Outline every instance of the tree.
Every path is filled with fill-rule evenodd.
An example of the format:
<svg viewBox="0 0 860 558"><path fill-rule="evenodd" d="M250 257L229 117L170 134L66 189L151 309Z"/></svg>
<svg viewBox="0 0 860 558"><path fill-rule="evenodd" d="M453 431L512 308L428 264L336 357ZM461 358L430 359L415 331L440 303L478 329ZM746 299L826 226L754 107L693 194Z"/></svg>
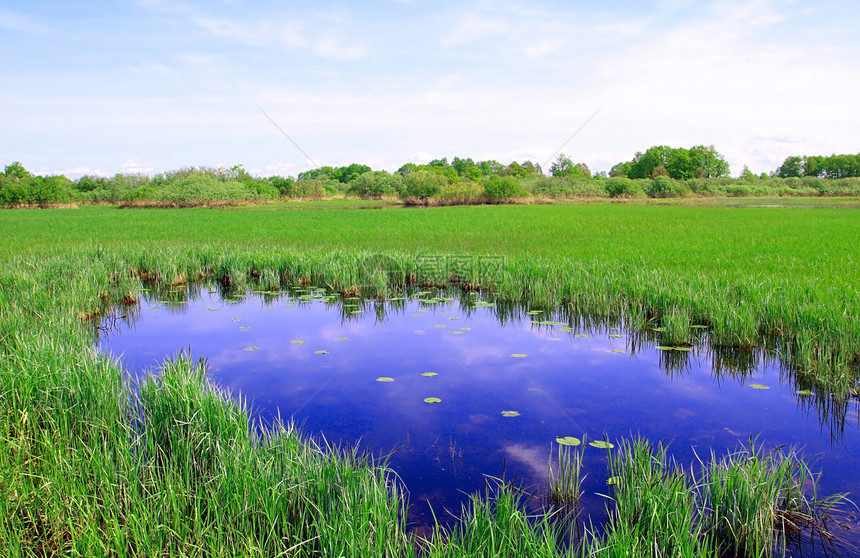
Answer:
<svg viewBox="0 0 860 558"><path fill-rule="evenodd" d="M417 165L413 163L406 163L399 168L396 172L401 175L404 176L416 171L419 170Z"/></svg>
<svg viewBox="0 0 860 558"><path fill-rule="evenodd" d="M571 174L574 168L574 164L570 158L561 152L550 167L550 172L552 176L565 176Z"/></svg>
<svg viewBox="0 0 860 558"><path fill-rule="evenodd" d="M15 179L19 179L29 178L33 176L30 172L26 170L20 162L16 161L8 165L4 169L4 173L7 178Z"/></svg>
<svg viewBox="0 0 860 558"><path fill-rule="evenodd" d="M430 198L438 193L448 183L446 178L442 174L426 170L420 170L407 174L404 178L404 187L401 196L407 199L411 199L426 202Z"/></svg>
<svg viewBox="0 0 860 558"><path fill-rule="evenodd" d="M789 156L784 161L782 165L776 170L776 175L781 178L800 177L803 171L802 166L802 161L801 157L795 156Z"/></svg>

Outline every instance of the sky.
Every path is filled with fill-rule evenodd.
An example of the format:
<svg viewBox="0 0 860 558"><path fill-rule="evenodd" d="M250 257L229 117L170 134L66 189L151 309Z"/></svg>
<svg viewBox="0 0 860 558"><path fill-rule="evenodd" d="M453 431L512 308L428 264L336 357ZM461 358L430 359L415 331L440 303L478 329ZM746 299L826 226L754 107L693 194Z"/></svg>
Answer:
<svg viewBox="0 0 860 558"><path fill-rule="evenodd" d="M715 145L737 176L746 164L755 173L774 171L787 156L860 152L860 35L860 3L855 0L706 0L444 1L398 0L361 2L134 0L76 2L0 0L0 166L19 160L30 172L78 177L84 174L155 173L191 166L242 166L256 175L291 175L323 165L367 164L378 171L453 156L503 162L531 160L547 169L558 150L595 171L605 171L653 145Z"/></svg>

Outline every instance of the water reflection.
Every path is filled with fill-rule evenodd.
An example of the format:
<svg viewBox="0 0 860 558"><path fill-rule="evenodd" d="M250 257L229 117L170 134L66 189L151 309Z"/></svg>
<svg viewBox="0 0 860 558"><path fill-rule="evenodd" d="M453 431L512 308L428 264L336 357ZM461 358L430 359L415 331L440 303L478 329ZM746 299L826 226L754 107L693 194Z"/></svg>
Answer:
<svg viewBox="0 0 860 558"><path fill-rule="evenodd" d="M362 300L331 295L311 286L286 293L241 291L232 286L161 288L144 296L140 304L102 324L100 348L119 357L132 375L140 375L185 348L209 360L211 381L247 397L260 421L292 416L310 434L322 434L333 443L359 443L379 455L386 455L411 492L411 522L431 523L430 508L458 512L465 494L482 489L486 475L515 480L539 493L544 485L556 437L618 438L638 433L652 440L669 440L677 462L693 467L713 450L719 455L756 436L770 445L799 445L822 472L821 493L856 491L860 470L858 408L854 400L837 400L821 392L798 396L804 387L778 359L773 348L738 350L709 347L707 329L694 330L691 346L658 351L662 332L650 328L628 332L623 321L579 316L563 309L555 311L503 304L476 293L405 292L391 300ZM590 448L585 453L584 511L600 518L606 493L606 452ZM437 405L423 402L429 396L442 400ZM754 383L770 389L752 389Z"/></svg>

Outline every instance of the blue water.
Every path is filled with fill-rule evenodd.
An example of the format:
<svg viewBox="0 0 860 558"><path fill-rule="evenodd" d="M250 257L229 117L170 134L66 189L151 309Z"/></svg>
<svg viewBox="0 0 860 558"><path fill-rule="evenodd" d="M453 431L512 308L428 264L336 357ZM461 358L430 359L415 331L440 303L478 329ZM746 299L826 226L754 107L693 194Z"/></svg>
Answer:
<svg viewBox="0 0 860 558"><path fill-rule="evenodd" d="M447 509L458 514L466 494L481 490L487 475L515 481L540 495L556 436L615 440L638 433L654 441L670 441L670 453L684 466L698 468L698 459L735 450L755 436L764 446L796 445L821 473L820 493L847 492L860 495L860 433L856 399L843 408L817 408L811 396L801 396L777 361L755 354L711 355L703 341L690 352L656 350L657 338L634 338L621 328L539 325L532 321L563 320L560 316L504 312L460 300L432 303L418 301L440 294L409 295L406 300L381 303L312 298L305 290L277 297L252 294L243 300L223 301L217 292L195 291L188 303L165 305L155 300L143 301L134 319L119 323L99 341L101 349L118 357L133 376L156 368L161 361L184 350L208 360L210 380L246 397L259 419L292 418L308 433L335 443L358 444L379 456L392 452L389 463L410 490L410 525L420 527L431 522L430 504L438 517ZM588 447L585 454L584 509L599 522L605 507L606 451ZM849 539L860 529L855 518L847 524ZM502 411L516 411L520 416L504 417ZM441 403L425 403L427 397L441 398ZM750 384L762 384L770 389L754 389Z"/></svg>

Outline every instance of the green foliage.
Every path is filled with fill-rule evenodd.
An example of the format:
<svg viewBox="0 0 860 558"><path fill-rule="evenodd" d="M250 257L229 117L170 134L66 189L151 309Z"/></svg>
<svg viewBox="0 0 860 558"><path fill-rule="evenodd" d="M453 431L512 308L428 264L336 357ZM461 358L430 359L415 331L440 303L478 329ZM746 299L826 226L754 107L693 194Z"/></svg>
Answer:
<svg viewBox="0 0 860 558"><path fill-rule="evenodd" d="M407 174L404 178L404 185L401 197L408 201L422 203L426 203L432 197L438 194L448 182L444 175L434 172L426 170L420 170Z"/></svg>
<svg viewBox="0 0 860 558"><path fill-rule="evenodd" d="M860 154L853 155L849 154L835 155L828 156L788 156L779 168L775 171L775 175L782 178L801 177L814 177L832 179L838 179L860 177Z"/></svg>
<svg viewBox="0 0 860 558"><path fill-rule="evenodd" d="M581 163L574 164L570 158L561 152L550 168L551 175L554 177L570 177L581 180L585 180L593 178L586 164Z"/></svg>
<svg viewBox="0 0 860 558"><path fill-rule="evenodd" d="M395 196L400 194L404 187L404 180L402 175L398 174L392 175L385 171L369 171L362 174L351 182L347 193L365 199L380 199L385 196Z"/></svg>
<svg viewBox="0 0 860 558"><path fill-rule="evenodd" d="M644 191L649 197L656 198L682 197L691 193L689 189L684 183L665 176L658 176L645 185Z"/></svg>
<svg viewBox="0 0 860 558"><path fill-rule="evenodd" d="M622 176L608 178L605 183L604 188L609 196L615 198L621 198L644 197L645 193L640 183Z"/></svg>
<svg viewBox="0 0 860 558"><path fill-rule="evenodd" d="M484 185L479 182L468 180L464 180L456 183L444 185L434 197L433 202L439 205L467 205L483 201L485 197Z"/></svg>
<svg viewBox="0 0 860 558"><path fill-rule="evenodd" d="M730 169L723 156L715 150L714 146L695 146L689 149L661 145L651 147L643 153L638 151L631 162L618 163L611 169L610 176L624 176L635 179L650 178L658 176L668 176L677 180L684 180L694 178L708 178L728 176Z"/></svg>
<svg viewBox="0 0 860 558"><path fill-rule="evenodd" d="M71 199L73 182L63 176L35 176L28 171L19 163L15 162L5 167L4 173L0 175L0 207L26 206L31 205L43 207L59 204L68 203Z"/></svg>
<svg viewBox="0 0 860 558"><path fill-rule="evenodd" d="M500 202L509 201L527 194L516 179L512 177L504 177L493 175L486 179L484 182L485 195L488 201L495 202Z"/></svg>

